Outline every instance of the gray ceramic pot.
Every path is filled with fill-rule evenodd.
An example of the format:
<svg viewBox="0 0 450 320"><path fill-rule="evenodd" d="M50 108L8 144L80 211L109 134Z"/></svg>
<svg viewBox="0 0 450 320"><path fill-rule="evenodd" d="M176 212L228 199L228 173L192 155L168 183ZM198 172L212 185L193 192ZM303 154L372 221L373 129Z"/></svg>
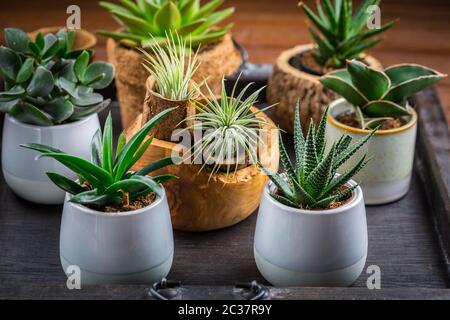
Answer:
<svg viewBox="0 0 450 320"><path fill-rule="evenodd" d="M262 275L272 284L276 286L347 286L353 283L360 275L365 264L368 245L366 215L362 191L357 187L351 200L343 206L334 209L309 211L289 207L276 201L270 196L269 191L275 188L273 184L269 183L264 192L258 215L255 234L254 253L257 266Z"/></svg>
<svg viewBox="0 0 450 320"><path fill-rule="evenodd" d="M43 204L63 204L65 193L46 177L46 171L53 171L75 179L75 174L71 171L54 160L49 158L43 158L37 161L38 152L20 147L20 144L29 143L37 143L51 146L82 158L90 159L90 144L93 136L100 126L97 114L96 114L82 120L67 124L44 127L22 123L7 115L4 120L2 150L2 169L6 182L15 193L26 200Z"/></svg>
<svg viewBox="0 0 450 320"><path fill-rule="evenodd" d="M168 274L172 264L174 249L173 235L169 209L165 192L149 206L135 211L111 214L93 210L81 205L70 203L68 194L64 206L60 234L60 257L63 270L67 272L69 266L79 266L81 284L151 284L160 280Z"/></svg>

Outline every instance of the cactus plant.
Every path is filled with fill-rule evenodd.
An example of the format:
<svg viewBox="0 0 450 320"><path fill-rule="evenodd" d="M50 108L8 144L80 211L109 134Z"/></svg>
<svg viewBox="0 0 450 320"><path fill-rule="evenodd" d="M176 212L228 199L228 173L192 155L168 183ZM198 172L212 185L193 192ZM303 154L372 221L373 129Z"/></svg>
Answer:
<svg viewBox="0 0 450 320"><path fill-rule="evenodd" d="M162 175L154 177L147 176L148 173L174 163L176 159L164 158L148 165L135 172L129 171L145 152L152 142L151 138L144 140L148 133L159 121L170 113L174 109L167 109L154 117L132 137L126 143L124 133L119 136L115 152L113 152L113 132L111 115L109 115L104 126L103 135L99 129L92 139L91 148L91 161L76 157L54 148L39 144L24 144L20 146L42 153L39 158L48 157L54 159L76 173L79 177L79 181L75 182L57 173L47 172L48 177L59 187L72 195L69 201L91 207L100 209L106 206L126 206L129 202L152 193L159 195L161 188L160 183L175 177L171 175Z"/></svg>
<svg viewBox="0 0 450 320"><path fill-rule="evenodd" d="M400 64L391 66L382 71L375 70L356 60L348 61L347 70L338 70L330 73L321 78L321 83L326 87L336 92L342 96L355 107L355 112L356 118L362 129L375 127L383 121L387 119L397 119L411 114L407 104L407 98L419 91L440 81L445 75L426 67L414 64Z"/></svg>
<svg viewBox="0 0 450 320"><path fill-rule="evenodd" d="M330 0L317 1L317 9L318 15L313 12L306 4L300 3L301 7L312 23L322 35L321 36L311 28L308 29L310 33L317 45L317 50L315 50L315 58L319 64L327 68L339 68L345 66L346 59L358 58L362 52L372 47L381 41L381 39L370 39L395 25L395 21L389 22L375 29L367 29L366 24L370 15L367 9L372 5L378 5L381 0L367 0L363 2L354 15L352 15L352 0L335 0L333 6Z"/></svg>
<svg viewBox="0 0 450 320"><path fill-rule="evenodd" d="M55 34L38 34L35 41L31 40L26 33L19 29L7 28L5 34L7 47L0 47L0 76L5 82L5 91L0 93L0 111L8 113L15 118L26 123L45 126L74 121L86 117L103 109L109 104L109 100L104 100L101 94L93 92L94 89L102 89L109 85L114 76L114 66L103 62L96 62L89 64L89 60L92 55L92 51L71 51L75 32L62 30Z"/></svg>
<svg viewBox="0 0 450 320"><path fill-rule="evenodd" d="M311 209L327 209L334 203L343 201L350 196L357 185L348 185L349 180L363 168L370 159L365 153L356 164L338 176L336 171L369 140L374 133L376 129L355 143L351 144L352 138L348 135L344 135L330 147L328 153L325 139L326 117L324 113L317 128L310 122L306 137L304 137L301 127L299 105L297 104L294 122L294 134L295 166L291 163L280 133L280 158L286 173L274 173L260 165L277 188L276 192L271 193L272 197L281 203L294 208Z"/></svg>
<svg viewBox="0 0 450 320"><path fill-rule="evenodd" d="M231 29L231 24L221 27L217 27L217 24L228 17L234 12L234 8L229 8L217 11L216 10L225 0L212 0L202 6L199 0L120 0L120 5L115 4L108 2L100 2L100 5L111 12L111 13L122 26L124 30L118 32L102 30L98 32L103 35L114 39L129 47L133 47L149 48L157 44L163 45L167 43L169 33L178 33L182 38L191 40L194 47L219 39Z"/></svg>

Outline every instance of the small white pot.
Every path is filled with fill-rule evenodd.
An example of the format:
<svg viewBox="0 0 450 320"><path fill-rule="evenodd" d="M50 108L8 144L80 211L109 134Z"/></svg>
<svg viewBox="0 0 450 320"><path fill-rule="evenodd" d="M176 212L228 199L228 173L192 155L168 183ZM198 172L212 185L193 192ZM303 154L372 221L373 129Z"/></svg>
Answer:
<svg viewBox="0 0 450 320"><path fill-rule="evenodd" d="M367 144L360 149L355 155L340 168L341 173L354 164L365 151L374 158L353 178L360 183L363 190L366 204L373 205L383 204L395 201L403 197L408 192L412 173L417 127L417 113L411 108L412 115L411 120L405 125L399 128L390 130L381 130L376 133ZM344 99L339 99L330 104L327 120L326 139L329 147L344 134L348 134L356 141L367 135L371 131L354 128L340 123L335 119L337 115L348 110L353 110L353 107Z"/></svg>
<svg viewBox="0 0 450 320"><path fill-rule="evenodd" d="M91 139L100 126L97 114L76 122L65 124L45 127L21 123L7 114L4 120L2 150L2 169L6 182L15 193L26 200L42 204L63 204L65 193L47 178L46 171L54 171L73 179L77 178L74 173L53 159L43 158L37 161L38 152L20 147L20 144L31 143L37 143L47 145L88 160L90 159L90 149Z"/></svg>
<svg viewBox="0 0 450 320"><path fill-rule="evenodd" d="M174 249L173 235L169 209L165 192L164 190L162 195L156 199L154 203L146 207L135 211L116 213L106 213L90 209L84 206L69 202L70 196L66 196L62 218L60 234L60 259L64 272L69 276L73 270L67 268L71 266L79 266L81 285L92 284L151 284L160 280L168 274L172 264Z"/></svg>
<svg viewBox="0 0 450 320"><path fill-rule="evenodd" d="M254 249L255 260L259 270L266 280L276 286L349 286L361 275L367 256L368 243L366 215L362 191L358 186L355 190L352 199L343 206L328 210L305 210L293 208L279 203L270 196L269 192L275 190L275 186L270 182L264 192L258 215L255 234Z"/></svg>

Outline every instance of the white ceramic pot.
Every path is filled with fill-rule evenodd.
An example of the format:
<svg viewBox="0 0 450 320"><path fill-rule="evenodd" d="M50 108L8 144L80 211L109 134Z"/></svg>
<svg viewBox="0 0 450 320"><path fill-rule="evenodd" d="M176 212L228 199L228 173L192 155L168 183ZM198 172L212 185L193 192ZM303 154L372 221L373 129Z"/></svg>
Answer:
<svg viewBox="0 0 450 320"><path fill-rule="evenodd" d="M174 249L173 235L169 209L165 192L151 204L144 208L134 211L111 214L93 210L81 205L70 203L68 194L64 206L60 234L60 258L63 269L67 274L68 266L79 266L81 284L151 284L160 280L168 274L172 264Z"/></svg>
<svg viewBox="0 0 450 320"><path fill-rule="evenodd" d="M254 249L255 260L259 270L266 280L276 286L349 286L361 275L367 256L368 243L366 215L362 191L358 186L355 190L352 199L344 205L335 209L311 211L293 208L279 203L270 196L269 192L275 190L275 186L270 182L264 192L262 201L259 209L255 234Z"/></svg>
<svg viewBox="0 0 450 320"><path fill-rule="evenodd" d="M377 132L366 145L361 148L355 155L340 168L340 172L345 171L348 167L353 166L361 155L366 151L373 159L367 164L368 165L353 178L360 183L363 190L366 204L372 205L383 204L395 201L407 194L410 184L413 164L417 127L417 113L411 108L412 115L411 120L405 125L399 128L390 130L382 130ZM338 99L331 104L328 112L327 119L326 139L329 146L340 138L344 134L350 135L353 139L357 140L368 134L370 131L355 128L342 124L335 120L336 116L343 112L354 109L345 99Z"/></svg>
<svg viewBox="0 0 450 320"><path fill-rule="evenodd" d="M26 200L43 204L63 204L65 193L47 178L46 172L51 171L59 173L74 179L76 178L74 173L53 159L43 158L36 161L38 152L20 147L20 144L29 143L37 143L51 146L76 156L90 160L91 139L100 126L97 114L76 122L60 125L42 127L23 123L6 114L4 121L2 148L2 169L6 182L15 193Z"/></svg>

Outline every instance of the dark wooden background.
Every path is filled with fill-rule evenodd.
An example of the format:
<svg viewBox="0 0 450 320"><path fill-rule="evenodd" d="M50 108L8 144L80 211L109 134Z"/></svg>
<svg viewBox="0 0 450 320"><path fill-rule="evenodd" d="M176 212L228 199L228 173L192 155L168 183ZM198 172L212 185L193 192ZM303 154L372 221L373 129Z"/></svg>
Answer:
<svg viewBox="0 0 450 320"><path fill-rule="evenodd" d="M448 73L450 69L450 0L384 0L381 4L383 21L400 18L398 24L384 35L385 41L371 52L386 65L407 62L414 62L432 67L444 73ZM298 44L310 42L310 37L306 30L305 16L297 6L298 0L227 0L224 5L237 7L232 19L235 23L233 34L250 52L250 61L257 63L273 63L280 51ZM45 26L64 25L67 17L66 9L68 5L77 4L81 7L83 28L93 31L103 28L112 29L118 25L94 0L0 0L0 29L11 26L22 28L29 31ZM447 78L438 85L438 91L447 115L450 120L450 79ZM99 36L96 59L105 59L105 39ZM307 0L308 5L314 1Z"/></svg>

